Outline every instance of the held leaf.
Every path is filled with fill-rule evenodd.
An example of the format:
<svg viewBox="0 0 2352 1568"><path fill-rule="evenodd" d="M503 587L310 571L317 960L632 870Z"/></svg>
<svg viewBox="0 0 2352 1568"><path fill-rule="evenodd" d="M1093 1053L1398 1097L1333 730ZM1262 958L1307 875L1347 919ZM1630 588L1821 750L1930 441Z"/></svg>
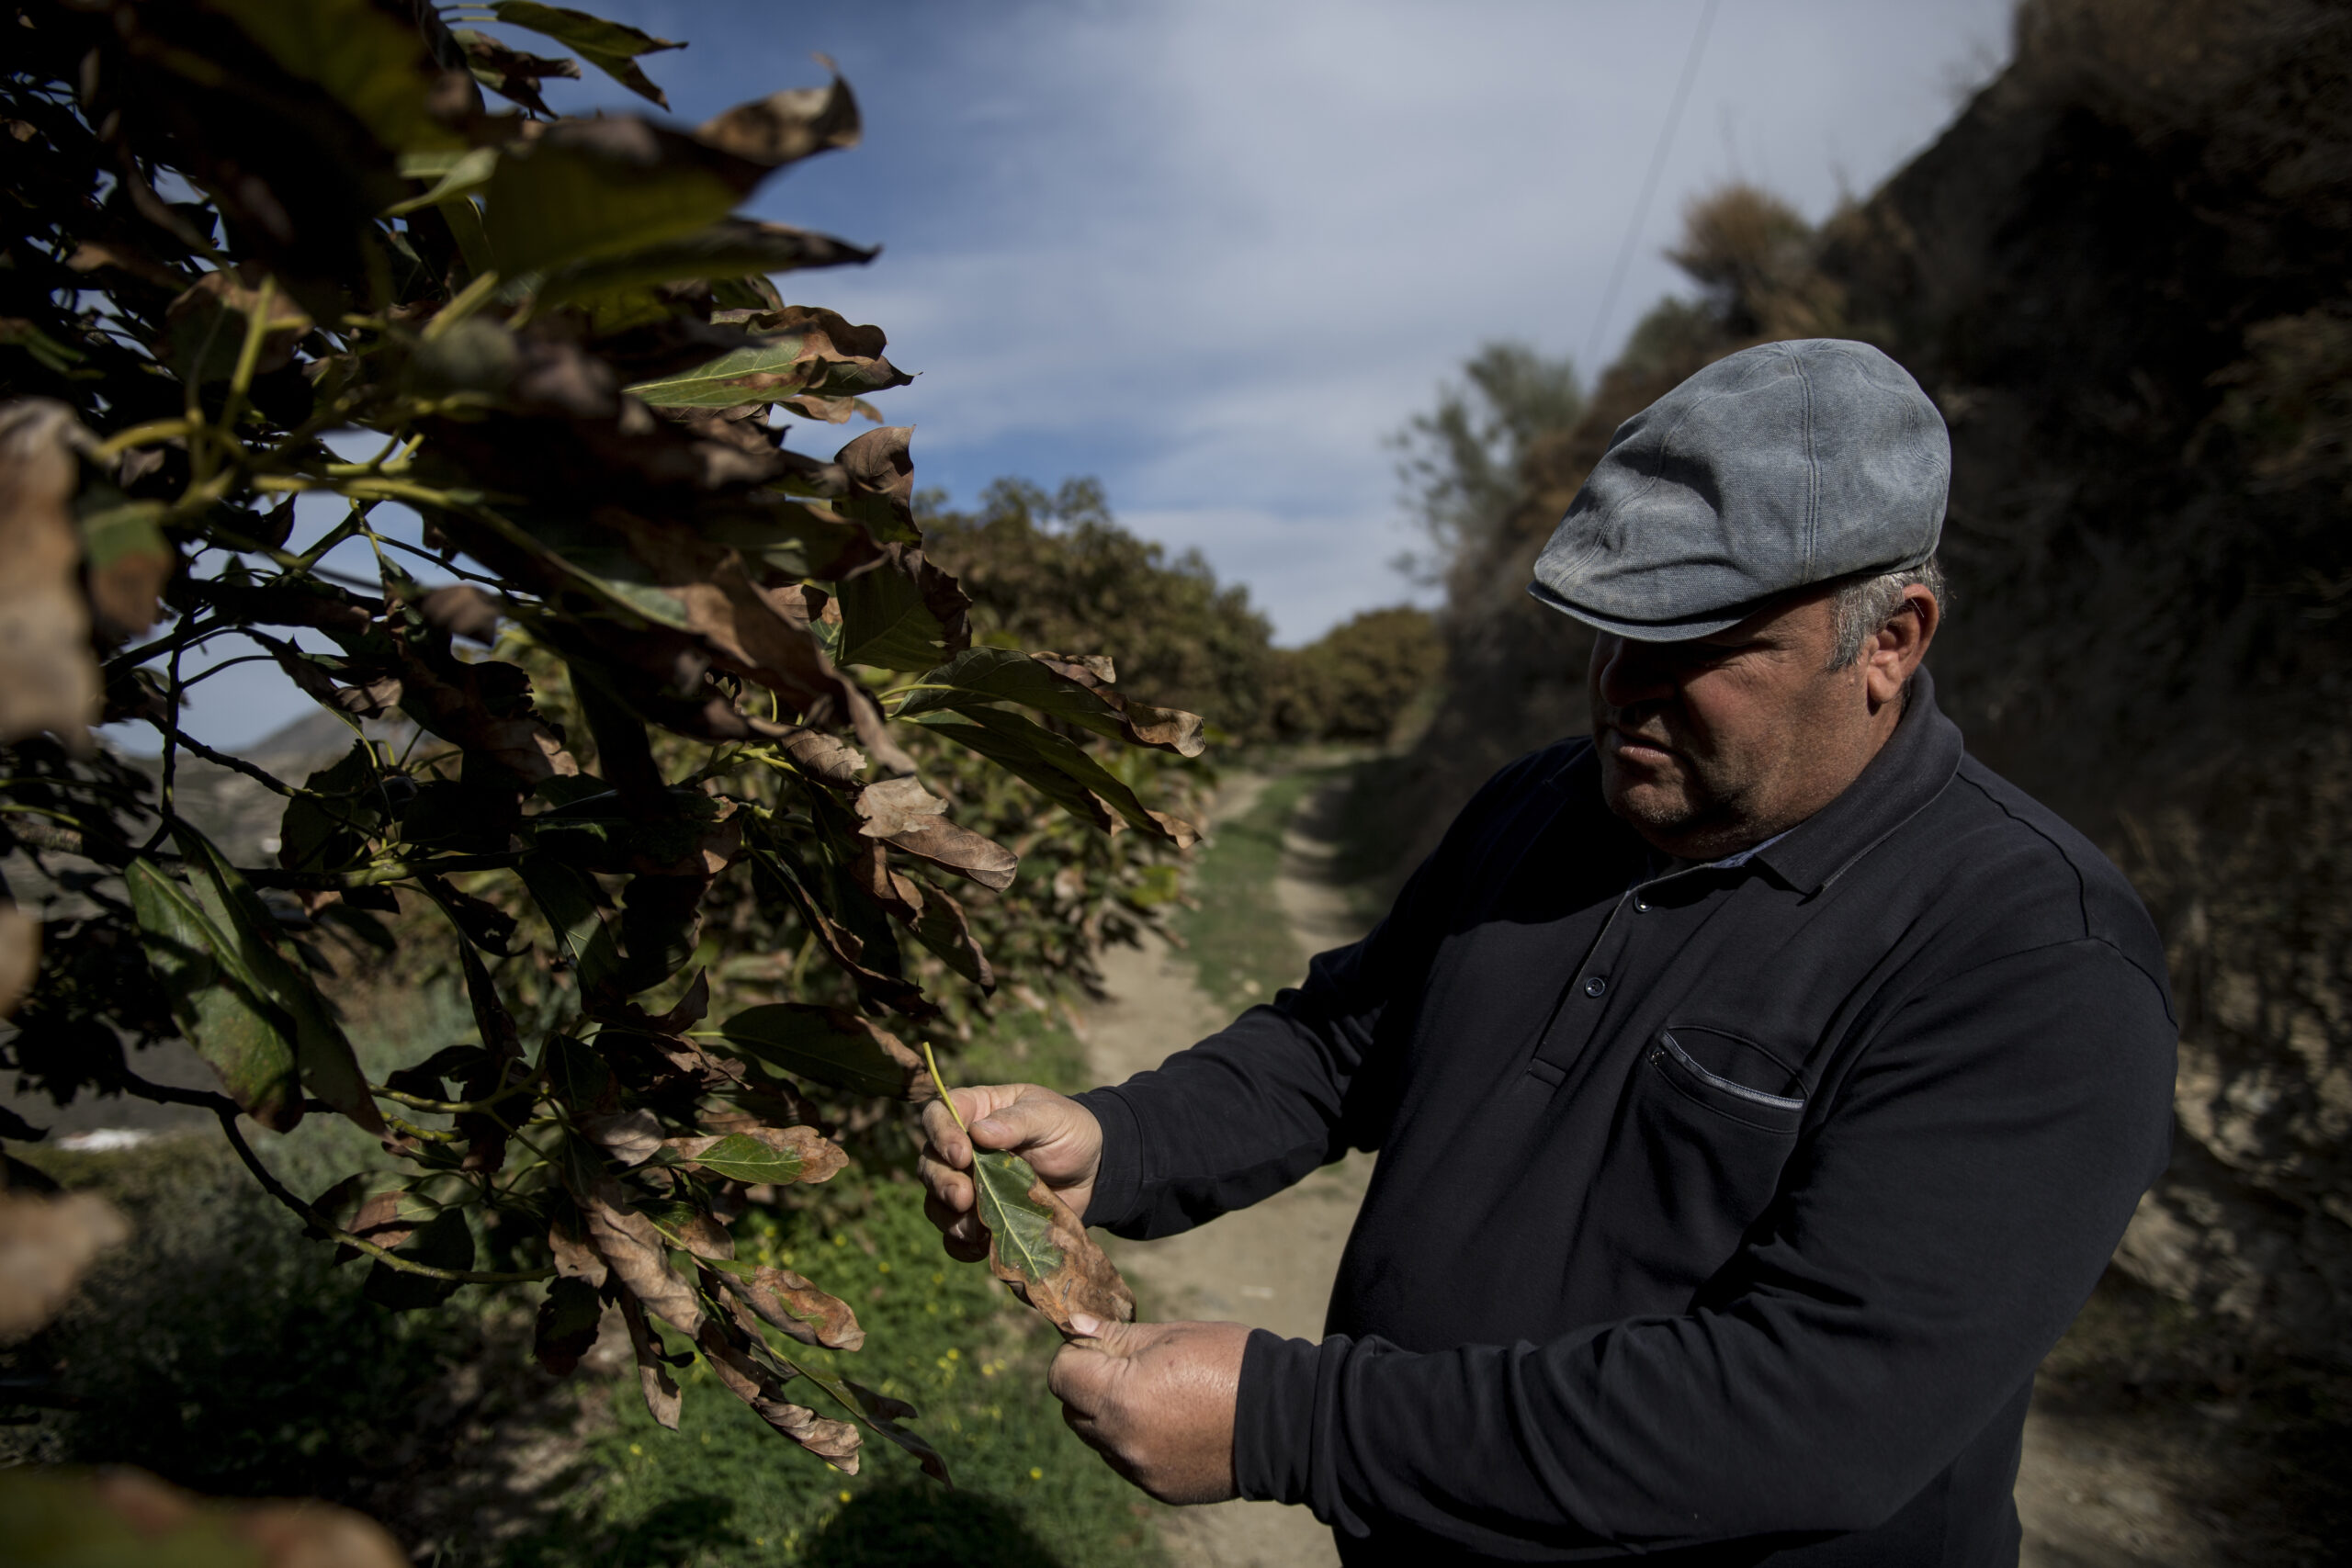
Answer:
<svg viewBox="0 0 2352 1568"><path fill-rule="evenodd" d="M989 1267L1011 1290L1068 1336L1076 1337L1072 1317L1079 1313L1122 1323L1135 1320L1136 1297L1075 1213L1017 1155L975 1148L972 1172L976 1191L976 1213L990 1236ZM923 1055L935 1089L959 1124L964 1125L926 1042Z"/></svg>

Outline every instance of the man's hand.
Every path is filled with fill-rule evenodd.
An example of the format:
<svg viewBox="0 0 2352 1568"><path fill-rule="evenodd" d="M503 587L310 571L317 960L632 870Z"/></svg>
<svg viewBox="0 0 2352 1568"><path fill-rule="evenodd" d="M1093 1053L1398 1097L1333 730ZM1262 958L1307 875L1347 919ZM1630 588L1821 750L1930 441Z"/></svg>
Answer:
<svg viewBox="0 0 2352 1568"><path fill-rule="evenodd" d="M1230 1323L1107 1324L1079 1314L1071 1320L1081 1335L1058 1350L1049 1371L1049 1388L1063 1402L1065 1421L1120 1474L1163 1503L1207 1504L1237 1497L1233 1451L1238 1380L1250 1326Z"/></svg>
<svg viewBox="0 0 2352 1568"><path fill-rule="evenodd" d="M1082 1217L1089 1203L1101 1156L1102 1133L1096 1118L1079 1102L1038 1086L1019 1084L953 1089L956 1107L972 1131L968 1141L945 1105L935 1100L925 1107L922 1117L926 1141L919 1164L919 1175L927 1190L925 1213L942 1231L946 1252L963 1261L975 1261L987 1256L989 1238L972 1211L976 1201L970 1171L975 1141L983 1149L1011 1151L1027 1161L1038 1176Z"/></svg>

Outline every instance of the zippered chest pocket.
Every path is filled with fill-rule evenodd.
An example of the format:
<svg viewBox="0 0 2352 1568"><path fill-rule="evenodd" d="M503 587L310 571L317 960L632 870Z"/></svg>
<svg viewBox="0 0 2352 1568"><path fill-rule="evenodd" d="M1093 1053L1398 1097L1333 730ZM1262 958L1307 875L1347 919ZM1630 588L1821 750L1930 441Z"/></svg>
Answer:
<svg viewBox="0 0 2352 1568"><path fill-rule="evenodd" d="M1748 1125L1777 1133L1795 1132L1802 1124L1806 1101L1802 1080L1792 1067L1767 1049L1737 1035L1701 1026L1673 1025L1660 1031L1648 1050L1648 1065L1674 1091L1697 1106Z"/></svg>

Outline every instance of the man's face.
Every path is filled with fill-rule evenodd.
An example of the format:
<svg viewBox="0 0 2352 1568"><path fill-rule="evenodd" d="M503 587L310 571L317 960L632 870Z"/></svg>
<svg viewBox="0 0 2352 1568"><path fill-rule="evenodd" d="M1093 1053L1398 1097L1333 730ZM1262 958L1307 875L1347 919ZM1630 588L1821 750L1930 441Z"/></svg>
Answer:
<svg viewBox="0 0 2352 1568"><path fill-rule="evenodd" d="M1888 649L1873 647L1847 670L1826 669L1835 637L1832 592L1826 588L1775 605L1712 637L1656 644L1600 634L1589 665L1589 694L1606 802L1652 845L1683 859L1709 859L1737 851L1783 830L1825 806L1858 775L1894 724L1883 694L1896 691L1918 660L1893 650L1901 669L1888 668Z"/></svg>

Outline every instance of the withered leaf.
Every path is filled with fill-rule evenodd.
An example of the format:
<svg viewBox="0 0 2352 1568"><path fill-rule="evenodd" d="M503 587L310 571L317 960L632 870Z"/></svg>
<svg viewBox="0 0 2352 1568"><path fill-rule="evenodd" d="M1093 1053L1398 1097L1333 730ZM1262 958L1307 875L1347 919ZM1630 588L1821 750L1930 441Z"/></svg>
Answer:
<svg viewBox="0 0 2352 1568"><path fill-rule="evenodd" d="M1019 1156L999 1151L977 1151L973 1168L979 1217L990 1235L989 1269L1023 1300L1070 1335L1072 1314L1082 1312L1104 1320L1132 1322L1136 1308L1134 1294L1070 1208Z"/></svg>
<svg viewBox="0 0 2352 1568"><path fill-rule="evenodd" d="M681 1405L681 1393L671 1372L662 1344L635 1296L622 1292L617 1302L628 1331L639 1373L641 1389L649 1412L657 1423L673 1431L678 1428Z"/></svg>
<svg viewBox="0 0 2352 1568"><path fill-rule="evenodd" d="M593 1287L602 1288L609 1272L602 1258L572 1224L571 1214L560 1214L550 1224L548 1239L553 1264L560 1277L579 1279Z"/></svg>
<svg viewBox="0 0 2352 1568"><path fill-rule="evenodd" d="M1068 1336L1075 1336L1072 1315L1081 1312L1103 1320L1133 1322L1136 1305L1134 1295L1077 1215L1018 1155L976 1148L971 1172L976 1192L975 1213L989 1235L990 1272ZM935 1091L962 1127L962 1118L926 1043L923 1058Z"/></svg>
<svg viewBox="0 0 2352 1568"><path fill-rule="evenodd" d="M165 509L160 502L124 500L117 494L98 504L89 504L97 497L87 497L79 517L89 596L103 635L118 641L144 634L158 616L158 601L178 561L158 524Z"/></svg>
<svg viewBox="0 0 2352 1568"><path fill-rule="evenodd" d="M929 825L929 820L947 812L947 803L929 792L914 778L884 780L863 787L853 800L857 815L864 819L859 831L868 837L886 840Z"/></svg>
<svg viewBox="0 0 2352 1568"><path fill-rule="evenodd" d="M860 113L848 86L836 73L828 87L783 90L737 106L704 123L695 133L705 142L752 162L779 166L826 151L855 146L861 135Z"/></svg>
<svg viewBox="0 0 2352 1568"><path fill-rule="evenodd" d="M865 264L880 253L821 232L773 222L729 217L693 231L616 254L593 257L560 269L549 278L542 296L549 304L579 300L593 309L599 300L623 291L674 282ZM671 376L710 363L715 355L742 349L741 333L708 333L718 340L695 354L664 355L665 366L648 365L627 352L630 344L600 339L598 352L659 387ZM664 399L645 400L655 406L670 406ZM678 406L710 406L698 399Z"/></svg>
<svg viewBox="0 0 2352 1568"><path fill-rule="evenodd" d="M755 334L757 341L690 369L630 386L628 390L652 407L729 408L750 401L778 401L802 395L847 400L911 383L912 378L883 356L887 340L880 328L854 324L832 310L814 307L790 306L772 312L719 312L713 320L732 322Z"/></svg>
<svg viewBox="0 0 2352 1568"><path fill-rule="evenodd" d="M189 386L229 379L238 362L250 321L259 320L264 333L255 371L264 376L290 364L295 344L312 328L311 320L281 291L265 288L266 276L249 263L207 273L172 302L166 310L170 357L179 378Z"/></svg>
<svg viewBox="0 0 2352 1568"><path fill-rule="evenodd" d="M945 818L946 805L910 777L868 784L853 797L853 806L862 821L857 831L998 891L1010 886L1018 872L1018 856L1007 848Z"/></svg>
<svg viewBox="0 0 2352 1568"><path fill-rule="evenodd" d="M452 584L429 592L418 603L418 610L430 626L486 647L494 642L503 608L500 601L470 584Z"/></svg>
<svg viewBox="0 0 2352 1568"><path fill-rule="evenodd" d="M0 742L18 740L48 729L75 746L87 746L86 727L97 717L101 696L99 673L89 647L89 616L76 579L81 546L70 504L79 481L76 453L91 441L65 403L28 399L0 405L0 559L7 563L0 577Z"/></svg>
<svg viewBox="0 0 2352 1568"><path fill-rule="evenodd" d="M41 922L13 903L0 903L0 1018L9 1017L29 991L38 974L40 951Z"/></svg>
<svg viewBox="0 0 2352 1568"><path fill-rule="evenodd" d="M0 1342L22 1337L50 1320L66 1303L79 1280L100 1252L129 1238L130 1227L118 1212L102 1199L84 1192L51 1196L0 1191Z"/></svg>
<svg viewBox="0 0 2352 1568"><path fill-rule="evenodd" d="M912 515L912 462L910 451L911 426L886 426L856 436L837 451L834 461L844 476L844 488L835 498L835 511L865 527L877 540L913 543L921 541Z"/></svg>
<svg viewBox="0 0 2352 1568"><path fill-rule="evenodd" d="M542 4L536 0L492 0L490 9L500 21L551 38L580 53L589 62L624 86L667 109L667 98L635 62L641 55L685 47L683 43L659 39L632 27L568 7Z"/></svg>
<svg viewBox="0 0 2352 1568"><path fill-rule="evenodd" d="M707 1363L721 1382L768 1425L847 1474L857 1473L862 1436L854 1425L823 1417L782 1397L783 1380L774 1371L759 1364L729 1337L731 1326L716 1318L707 1318L696 1338Z"/></svg>
<svg viewBox="0 0 2352 1568"><path fill-rule="evenodd" d="M767 1323L800 1342L847 1351L860 1349L866 1337L851 1307L792 1270L772 1266L760 1266L746 1279L734 1272L721 1275L722 1281Z"/></svg>
<svg viewBox="0 0 2352 1568"><path fill-rule="evenodd" d="M623 1167L635 1166L650 1157L663 1146L663 1133L659 1116L650 1109L640 1109L615 1114L584 1118L578 1123L581 1132Z"/></svg>
<svg viewBox="0 0 2352 1568"><path fill-rule="evenodd" d="M846 1152L809 1126L775 1127L753 1126L716 1135L701 1134L667 1140L667 1145L688 1168L707 1170L724 1179L752 1184L820 1183L829 1179L847 1164Z"/></svg>
<svg viewBox="0 0 2352 1568"><path fill-rule="evenodd" d="M617 1183L601 1174L584 1183L587 1190L573 1192L583 1219L588 1242L632 1297L684 1332L693 1333L704 1317L692 1288L670 1268L667 1258L670 1244L649 1218L632 1209L628 1194Z"/></svg>

